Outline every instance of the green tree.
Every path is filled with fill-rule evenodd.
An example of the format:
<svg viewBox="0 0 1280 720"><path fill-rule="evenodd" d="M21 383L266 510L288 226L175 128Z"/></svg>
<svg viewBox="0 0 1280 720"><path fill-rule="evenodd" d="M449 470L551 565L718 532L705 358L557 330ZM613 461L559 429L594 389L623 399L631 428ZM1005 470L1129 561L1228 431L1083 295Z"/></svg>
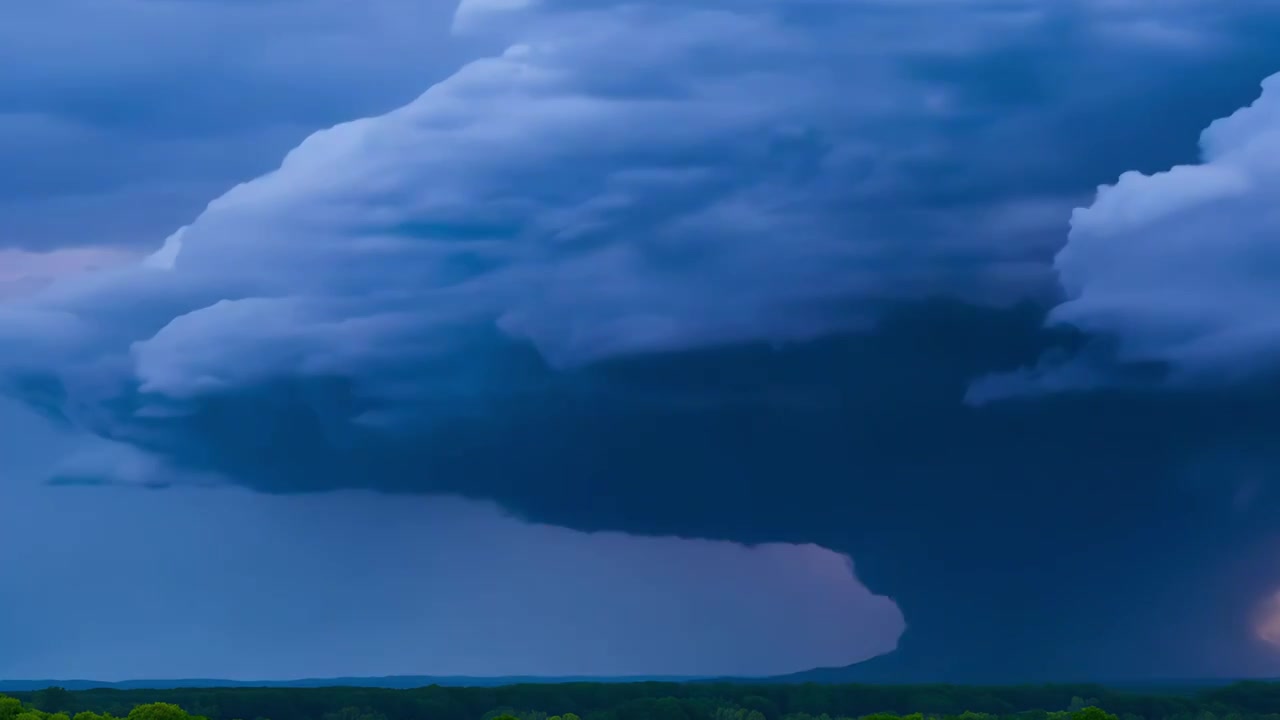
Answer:
<svg viewBox="0 0 1280 720"><path fill-rule="evenodd" d="M335 712L327 713L322 716L323 720L387 720L385 715L368 707L362 708L351 706L347 706L342 708Z"/></svg>
<svg viewBox="0 0 1280 720"><path fill-rule="evenodd" d="M158 702L135 706L127 716L128 720L191 720L191 716L184 710L176 704Z"/></svg>
<svg viewBox="0 0 1280 720"><path fill-rule="evenodd" d="M1088 706L1072 712L1071 716L1072 720L1119 720L1116 716L1106 712L1095 706Z"/></svg>
<svg viewBox="0 0 1280 720"><path fill-rule="evenodd" d="M763 715L767 720L777 720L781 715L776 704L767 698L759 695L750 695L742 699L741 706L749 711L756 711Z"/></svg>
<svg viewBox="0 0 1280 720"><path fill-rule="evenodd" d="M47 713L58 713L70 711L75 705L75 699L72 693L64 688L55 686L44 689L35 693L32 699L32 704L37 708Z"/></svg>
<svg viewBox="0 0 1280 720"><path fill-rule="evenodd" d="M20 701L11 697L0 695L0 720L12 720L23 711Z"/></svg>

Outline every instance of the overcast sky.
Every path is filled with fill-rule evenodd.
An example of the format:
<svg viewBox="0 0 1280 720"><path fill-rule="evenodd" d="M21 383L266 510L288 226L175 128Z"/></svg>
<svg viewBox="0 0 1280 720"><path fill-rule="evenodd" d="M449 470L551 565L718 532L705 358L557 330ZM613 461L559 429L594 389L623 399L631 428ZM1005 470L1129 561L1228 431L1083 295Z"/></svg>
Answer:
<svg viewBox="0 0 1280 720"><path fill-rule="evenodd" d="M1277 234L1280 230L1280 6L1268 3L987 0L613 0L123 1L52 0L0 10L0 106L0 506L0 566L27 589L0 599L1 677L287 677L398 674L770 674L877 659L867 677L1018 680L1276 674L1280 655L1264 638L1280 582L1274 472L1280 416Z"/></svg>

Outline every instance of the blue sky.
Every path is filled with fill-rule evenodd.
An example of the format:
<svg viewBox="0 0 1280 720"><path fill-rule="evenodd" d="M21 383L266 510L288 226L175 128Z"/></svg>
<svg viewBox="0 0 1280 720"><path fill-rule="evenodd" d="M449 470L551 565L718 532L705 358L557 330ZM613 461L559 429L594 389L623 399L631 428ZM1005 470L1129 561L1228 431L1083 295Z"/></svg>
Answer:
<svg viewBox="0 0 1280 720"><path fill-rule="evenodd" d="M1280 338L1271 313L1280 129L1280 8L1188 0L1160 5L1097 0L614 3L610 0L329 1L129 0L107 14L89 0L55 0L3 11L0 62L17 68L0 86L0 335L2 502L22 512L0 531L0 559L60 601L0 599L22 649L0 651L0 676L296 676L384 674L772 673L848 663L892 651L922 677L1256 674L1280 665L1256 629L1280 578L1272 562L1273 360ZM156 643L175 636L209 649L180 668ZM1084 639L1108 627L1105 654Z"/></svg>

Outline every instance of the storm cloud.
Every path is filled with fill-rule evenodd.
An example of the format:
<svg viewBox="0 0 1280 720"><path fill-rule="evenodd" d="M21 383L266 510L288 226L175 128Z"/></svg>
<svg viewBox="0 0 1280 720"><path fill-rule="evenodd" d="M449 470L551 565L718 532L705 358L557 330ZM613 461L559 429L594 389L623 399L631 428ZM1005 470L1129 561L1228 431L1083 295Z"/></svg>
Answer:
<svg viewBox="0 0 1280 720"><path fill-rule="evenodd" d="M1158 21L1114 3L1082 3L1055 9L1035 3L949 4L920 20L920 8L865 4L611 4L466 2L453 19L458 32L496 36L508 47L500 55L473 61L402 109L317 132L290 153L278 169L233 189L175 234L142 266L67 284L7 307L0 350L18 389L57 388L63 411L94 431L162 453L194 456L254 485L281 485L280 471L238 463L223 434L239 427L260 438L273 413L316 415L314 428L287 420L292 432L325 434L339 467L359 467L392 453L396 441L543 397L608 396L618 391L555 373L617 357L755 342L788 343L873 327L889 307L940 295L997 307L1055 295L1048 258L1069 199L1054 141L1036 160L1053 171L1006 167L1013 157L978 165L977 185L952 173L1012 138L1029 142L1056 118L1035 100L1057 79L1074 113L1095 63L1026 43L1029 36L1107 52L1209 57L1232 22L1190 2ZM993 82L980 62L1022 58L1057 68L981 89L973 81ZM432 488L431 480L388 471L381 485ZM316 487L365 482L297 470ZM311 398L299 406L280 393Z"/></svg>
<svg viewBox="0 0 1280 720"><path fill-rule="evenodd" d="M50 472L63 485L207 476L273 494L355 489L493 500L524 519L577 529L821 545L851 552L868 587L898 601L910 628L888 673L927 679L1045 678L1066 672L1184 674L1219 667L1242 673L1274 668L1275 657L1251 645L1250 609L1280 578L1266 560L1275 499L1267 468L1277 421L1275 388L1255 383L1176 393L1116 383L1057 383L1076 392L977 406L964 404L973 380L1095 352L1136 337L1158 362L1178 360L1113 292L1168 281L1155 271L1192 267L1200 236L1187 235L1188 260L1148 263L1142 241L1114 250L1100 238L1107 204L1152 184L1129 175L1068 226L1072 208L1129 169L1147 173L1194 161L1196 133L1249 100L1280 58L1269 38L1280 12L1187 1L1152 9L1119 2L543 2L464 2L452 22L459 36L505 48L468 64L402 107L311 134L274 169L223 194L142 263L58 282L0 305L0 365L10 393L57 420L132 449L127 466L78 461ZM1264 209L1266 162L1257 166L1248 210Z"/></svg>

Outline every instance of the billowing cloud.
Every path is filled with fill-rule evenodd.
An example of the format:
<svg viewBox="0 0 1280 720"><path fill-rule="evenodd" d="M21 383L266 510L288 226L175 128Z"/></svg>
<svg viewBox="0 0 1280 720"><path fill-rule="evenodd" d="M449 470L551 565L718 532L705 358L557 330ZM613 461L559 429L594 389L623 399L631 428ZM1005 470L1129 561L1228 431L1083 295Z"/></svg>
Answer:
<svg viewBox="0 0 1280 720"><path fill-rule="evenodd" d="M789 342L870 325L887 305L943 293L989 303L1042 294L1049 286L1046 266L1035 261L1064 192L1010 157L987 168L986 180L1005 188L996 201L951 173L971 152L953 147L1032 132L1020 109L1033 107L1049 75L1005 79L990 88L984 61L1022 52L1025 38L1063 31L1077 43L1117 51L1116 29L1136 16L1127 4L1082 3L1060 13L1035 3L945 5L922 21L917 9L879 4L683 3L490 3L467 1L453 19L461 33L501 39L505 52L467 65L401 109L317 132L290 153L277 170L232 189L171 237L149 266L61 287L8 309L0 330L0 361L19 390L56 388L61 410L97 432L222 470L260 486L278 485L269 459L247 439L243 454L209 449L211 426L260 437L268 426L321 435L335 454L325 464L352 471L393 450L386 427L413 434L564 390L569 381L545 368L572 369L613 357L755 341ZM1221 20L1203 23L1204 43L1153 43L1134 35L1123 46L1204 58ZM388 486L425 486L414 460L386 473ZM1168 22L1206 20L1202 4L1186 3ZM1057 67L1065 59L1042 53L1027 61ZM998 178L1016 174L1019 192ZM1087 63L1067 75L1090 76Z"/></svg>
<svg viewBox="0 0 1280 720"><path fill-rule="evenodd" d="M860 575L902 604L915 633L915 679L1045 678L1061 670L1142 667L1172 675L1198 672L1186 655L1152 652L1169 626L1190 627L1183 648L1238 635L1233 594L1217 592L1214 562L1232 553L1220 514L1239 529L1274 505L1268 485L1248 506L1178 486L1188 455L1223 448L1224 419L1244 444L1272 436L1275 394L1181 398L1102 395L978 409L959 403L972 377L1032 363L1048 346L1090 338L1042 328L1038 302L1057 292L1050 261L1063 240L1069 208L1126 167L1149 171L1189 160L1196 131L1249 96L1278 61L1275 12L1198 1L1152 7L1129 2L547 3L468 3L457 16L457 32L507 49L470 64L402 108L311 135L273 171L216 199L144 265L65 282L0 307L0 365L8 392L130 450L74 457L55 472L60 482L152 482L196 472L271 493L363 488L417 495L459 494L496 501L525 518L573 527L857 548ZM1114 599L1143 594L1199 607L1138 611ZM1099 626L1125 628L1106 653L1097 644Z"/></svg>
<svg viewBox="0 0 1280 720"><path fill-rule="evenodd" d="M1262 93L1255 103L1211 124L1201 136L1201 161L1151 174L1125 172L1115 184L1101 186L1092 204L1074 211L1069 240L1054 262L1067 298L1049 314L1049 323L1067 325L1094 336L1093 347L1083 353L1046 358L1034 369L986 379L972 393L977 400L1012 392L1087 389L1135 379L1136 369L1146 365L1161 372L1147 374L1147 383L1159 380L1180 383L1229 382L1272 373L1280 353L1280 324L1276 320L1273 268L1279 255L1274 240L1280 232L1280 163L1280 74L1264 80Z"/></svg>
<svg viewBox="0 0 1280 720"><path fill-rule="evenodd" d="M71 244L147 245L189 219L231 184L269 170L280 156L316 128L401 105L463 61L553 26L520 22L575 5L555 3L467 3L449 35L455 0L376 0L355 4L331 0L247 3L234 0L125 0L106 12L91 0L54 0L9 11L0 33L0 62L22 70L0 78L0 164L9 170L0 181L0 244L44 249ZM1090 170L1156 162L1209 104L1233 98L1275 57L1268 8L1194 1L1163 4L1157 14L1147 5L1091 0L1046 4L1038 0L887 3L867 0L849 3L791 3L786 13L792 20L820 24L838 15L856 19L827 34L826 40L848 40L850 64L840 68L837 94L916 106L922 97L938 109L966 107L881 128L897 138L867 137L868 144L917 146L900 173L935 179L928 201L997 197L1011 187L1058 202L1096 182ZM1004 150L1010 142L1040 144L1045 162ZM1141 81L1153 102L1140 102L1132 90ZM926 216L902 210L898 221Z"/></svg>
<svg viewBox="0 0 1280 720"><path fill-rule="evenodd" d="M116 679L181 677L278 678L420 673L442 675L768 674L855 661L891 650L904 625L891 600L873 595L859 583L846 556L812 545L762 545L579 532L517 521L490 504L443 498L400 499L355 492L282 499L222 488L146 493L119 487L62 489L38 484L57 453L84 444L6 406L0 409L8 432L0 436L6 472L0 479L0 500L10 516L0 527L0 565L31 592L7 592L0 600L0 676ZM200 648L198 652L174 652L174 647Z"/></svg>

